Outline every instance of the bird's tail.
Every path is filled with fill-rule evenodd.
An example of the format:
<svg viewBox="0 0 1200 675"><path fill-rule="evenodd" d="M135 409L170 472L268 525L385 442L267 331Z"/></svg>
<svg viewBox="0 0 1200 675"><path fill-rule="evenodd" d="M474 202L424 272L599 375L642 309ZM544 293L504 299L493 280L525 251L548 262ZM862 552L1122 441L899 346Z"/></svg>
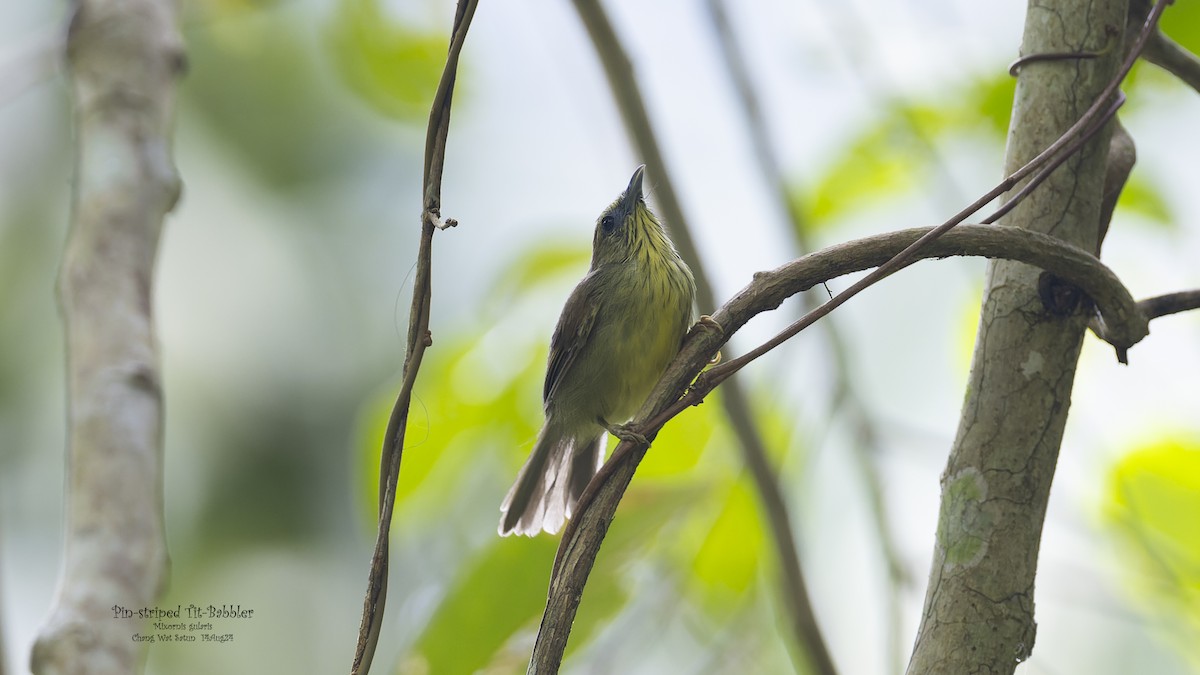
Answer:
<svg viewBox="0 0 1200 675"><path fill-rule="evenodd" d="M598 469L603 459L606 435L601 433L592 438L576 438L555 433L546 425L539 436L534 448L501 506L502 515L498 529L501 536L516 534L533 536L544 530L552 534L557 533L570 516L585 488Z"/></svg>

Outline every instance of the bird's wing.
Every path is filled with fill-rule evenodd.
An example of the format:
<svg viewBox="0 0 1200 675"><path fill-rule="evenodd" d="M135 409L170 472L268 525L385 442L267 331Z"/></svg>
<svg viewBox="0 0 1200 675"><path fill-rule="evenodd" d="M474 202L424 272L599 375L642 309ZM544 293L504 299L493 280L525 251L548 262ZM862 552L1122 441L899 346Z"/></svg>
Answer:
<svg viewBox="0 0 1200 675"><path fill-rule="evenodd" d="M595 272L591 272L575 287L564 308L552 337L548 365L543 394L543 402L547 401L568 372L587 343L600 308L596 292L600 283L600 278Z"/></svg>

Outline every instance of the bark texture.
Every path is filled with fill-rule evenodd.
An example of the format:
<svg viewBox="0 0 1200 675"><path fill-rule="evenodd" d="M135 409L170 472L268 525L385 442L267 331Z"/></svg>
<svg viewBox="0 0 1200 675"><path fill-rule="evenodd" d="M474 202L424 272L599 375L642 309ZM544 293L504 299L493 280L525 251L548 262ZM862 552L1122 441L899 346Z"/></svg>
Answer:
<svg viewBox="0 0 1200 675"><path fill-rule="evenodd" d="M66 42L75 106L77 152L71 227L59 280L59 299L66 327L68 388L68 437L65 558L53 607L34 645L30 666L38 675L132 673L140 669L142 646L130 638L144 626L138 619L118 618L122 608L134 611L153 604L166 578L167 558L162 509L162 396L151 309L154 266L163 219L178 198L179 182L169 153L176 79L183 70L183 50L172 0L81 0L75 7Z"/></svg>
<svg viewBox="0 0 1200 675"><path fill-rule="evenodd" d="M921 624L908 670L910 674L1010 673L1031 654L1035 639L1034 582L1043 521L1067 415L1079 351L1092 307L1083 295L1024 264L998 260L989 264L978 336L959 428L942 481L942 496L935 549ZM1119 42L1126 16L1126 0L1030 0L1021 54L1091 51L1105 53L1096 59L1031 62L1021 69L1014 102L1005 171L1012 172L1049 145L1083 113L1114 74L1122 53ZM1110 130L1103 131L1001 222L1045 233L1089 251L1098 250L1104 181Z"/></svg>

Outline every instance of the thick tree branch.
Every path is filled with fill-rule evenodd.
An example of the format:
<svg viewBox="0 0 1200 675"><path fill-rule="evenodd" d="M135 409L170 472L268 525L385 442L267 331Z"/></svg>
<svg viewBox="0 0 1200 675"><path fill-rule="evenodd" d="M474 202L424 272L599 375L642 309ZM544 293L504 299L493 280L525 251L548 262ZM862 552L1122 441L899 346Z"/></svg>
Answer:
<svg viewBox="0 0 1200 675"><path fill-rule="evenodd" d="M1033 592L1043 521L1068 412L1078 354L1089 318L1077 293L1054 283L1052 275L1005 261L990 263L976 348L958 432L942 477L942 501L923 615L908 671L915 674L1010 673L1032 653L1034 642ZM1020 166L1076 119L1082 107L1108 101L1138 54L1168 0L1161 2L1128 51L1110 48L1114 37L1123 35L1127 6L1124 0L1030 0L1021 52L1030 54L1094 51L1097 59L1035 63L1022 68L1017 88L1006 164ZM1048 233L1088 250L1098 250L1104 207L1109 139L1101 133L1006 217L1006 224ZM1107 316L1100 326L1103 335L1127 334L1114 340L1119 352L1144 332L1145 320L1138 308L1122 310L1140 319L1134 333L1114 327Z"/></svg>
<svg viewBox="0 0 1200 675"><path fill-rule="evenodd" d="M371 563L360 628L350 672L354 675L367 675L373 659L384 615L388 574L388 543L407 420L413 389L425 350L433 342L429 327L431 300L431 248L434 231L458 224L452 219L443 220L440 212L442 177L453 93L460 54L477 5L477 0L460 0L457 6L446 64L433 102L427 131L422 198L421 231L402 383L385 432L381 456L377 536Z"/></svg>
<svg viewBox="0 0 1200 675"><path fill-rule="evenodd" d="M1117 96L1109 103L1104 95L1096 99L1077 121L1045 149L1007 176L1001 183L937 227L930 230L897 254L824 304L810 312L761 345L743 355L725 362L705 374L705 382L710 389L748 364L792 337L870 286L921 258L923 249L997 197L1018 186L1017 191L998 209L981 222L988 224L996 222L1022 201L1066 161L1103 129L1124 101L1124 95L1117 92ZM1125 362L1123 347L1115 343L1119 361ZM1116 90L1112 82L1105 91L1111 94ZM1132 58L1121 72L1122 77L1132 64Z"/></svg>
<svg viewBox="0 0 1200 675"><path fill-rule="evenodd" d="M115 607L151 606L164 584L168 566L162 507L162 389L152 316L154 267L164 218L176 202L181 188L170 154L176 81L183 69L184 55L174 3L169 0L81 0L75 7L66 44L75 106L77 149L70 232L59 280L59 300L66 328L68 389L68 464L65 555L55 603L34 644L30 667L40 675L63 673L134 673L140 669L142 652L129 623L113 619Z"/></svg>
<svg viewBox="0 0 1200 675"><path fill-rule="evenodd" d="M993 223L1026 197L1058 167L1100 129L1100 121L1097 125L1084 129L1081 135L1061 146L1061 154L1053 155L1044 151L1011 175L997 187L936 228L925 231L921 236L829 301L811 311L772 338L741 356L728 360L704 374L693 392L710 390L756 359L777 347L834 310L865 289L924 257L928 246L960 223L969 215L1002 192L1002 187L1015 185L1015 177L1030 172L1040 163L1040 168L1002 207L984 220L985 225ZM1124 348L1120 343L1128 338L1116 335L1114 344L1117 348L1119 361L1124 362ZM1101 120L1106 120L1114 114L1123 97L1110 105ZM1094 106L1081 120L1089 118ZM1142 335L1132 338L1135 343ZM1051 148L1060 147L1057 141Z"/></svg>
<svg viewBox="0 0 1200 675"><path fill-rule="evenodd" d="M1020 232L1013 228L976 225L961 225L924 245L915 255L917 259L965 255L1012 260L1039 267L1071 288L1077 289L1098 308L1097 322L1105 326L1098 336L1119 349L1127 349L1148 334L1147 320L1114 273L1087 252L1035 232ZM866 238L827 248L799 259L774 271L755 274L755 281L713 316L727 334L737 330L754 314L724 311L745 294L756 295L755 313L776 307L787 297L829 279L889 263L937 229L917 228ZM687 393L661 416L651 420L647 425L656 428L683 408L700 403L706 394L722 382L728 375L718 369L731 364L727 362L700 375ZM818 309L796 323L803 329L825 314ZM821 307L833 305L837 297Z"/></svg>
<svg viewBox="0 0 1200 675"><path fill-rule="evenodd" d="M1138 303L1139 308L1149 320L1167 315L1200 309L1200 290L1189 290L1144 299Z"/></svg>
<svg viewBox="0 0 1200 675"><path fill-rule="evenodd" d="M748 353L713 369L692 387L686 400L678 400L684 389L675 379L684 376L690 381L701 369L711 355L695 363L686 347L661 380L637 419L640 432L650 439L662 424L749 362L782 343L871 284L925 256L930 246L962 221L1000 195L1018 186L1018 192L986 222L991 222L1029 194L1035 185L1051 177L1054 170L1098 134L1123 100L1116 92L1122 78L1127 74L1162 10L1156 8L1123 64L1092 100L1091 105L1042 149L1008 175L1002 183L938 227L925 232L854 285L798 321L771 340ZM556 672L583 588L615 508L646 448L623 442L583 495L575 521L568 524L559 551L547 606L528 672ZM1122 316L1103 317L1102 335L1116 346L1119 358L1123 358L1123 351L1146 335L1146 320L1135 311L1108 309ZM620 100L622 79L612 76L632 69L622 52L616 52L622 57L608 73ZM1103 43L1093 51L1101 52L1121 32L1116 22L1102 27ZM577 9L595 12L599 9L590 1L577 0ZM608 31L593 35L594 41L612 36L611 25L595 21ZM703 336L714 331L693 331L700 345L709 343ZM738 327L721 325L726 336ZM662 402L661 396L668 397L676 403ZM593 506L599 513L588 513Z"/></svg>
<svg viewBox="0 0 1200 675"><path fill-rule="evenodd" d="M637 416L634 427L652 441L659 428L685 408L701 402L708 390L699 381L683 396L687 388L729 337L757 314L777 308L788 297L834 278L886 263L934 230L920 227L853 241L806 255L775 270L756 274L754 280L711 316L721 331L698 323ZM1128 291L1111 271L1085 251L1046 235L1010 227L962 225L927 243L917 254L920 258L939 258L958 255L1002 257L1041 267L1083 291L1094 302L1122 344L1135 342L1147 333L1145 321ZM566 526L551 581L548 603L530 672L556 673L586 580L617 506L647 448L630 442L621 442L581 498L576 517Z"/></svg>

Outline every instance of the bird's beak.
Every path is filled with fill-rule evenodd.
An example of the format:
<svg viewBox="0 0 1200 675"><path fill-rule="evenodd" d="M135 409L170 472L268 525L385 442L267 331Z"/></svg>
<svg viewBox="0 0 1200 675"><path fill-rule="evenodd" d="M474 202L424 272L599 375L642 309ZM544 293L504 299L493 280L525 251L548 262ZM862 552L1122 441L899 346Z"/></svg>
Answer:
<svg viewBox="0 0 1200 675"><path fill-rule="evenodd" d="M642 186L645 169L645 165L639 165L635 170L626 191L623 193L621 201L622 211L627 214L633 213L638 201L643 198L642 190Z"/></svg>

